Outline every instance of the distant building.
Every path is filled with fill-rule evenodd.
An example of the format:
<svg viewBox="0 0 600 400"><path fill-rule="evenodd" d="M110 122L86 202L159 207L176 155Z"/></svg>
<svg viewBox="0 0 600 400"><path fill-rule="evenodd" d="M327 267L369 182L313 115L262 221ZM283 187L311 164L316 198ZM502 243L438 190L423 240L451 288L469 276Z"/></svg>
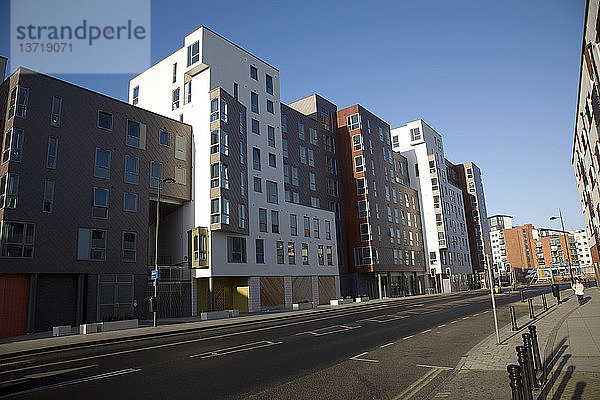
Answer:
<svg viewBox="0 0 600 400"><path fill-rule="evenodd" d="M492 252L492 264L496 270L503 273L507 271L506 265L507 263L507 257L504 233L504 229L512 229L512 216L504 215L494 215L488 218L490 229L490 240Z"/></svg>
<svg viewBox="0 0 600 400"><path fill-rule="evenodd" d="M600 2L596 0L587 0L583 31L583 42L580 59L579 83L572 154L572 163L574 168L586 226L586 230L589 240L590 252L593 263L599 263L600 228L600 188L598 184L600 173L600 143L599 139L600 113L600 94L598 84L600 80L600 34L598 22L600 18ZM600 278L600 270L597 270L598 278Z"/></svg>
<svg viewBox="0 0 600 400"><path fill-rule="evenodd" d="M526 225L503 229L504 243L506 250L506 261L511 265L511 270L515 272L517 279L523 279L529 271L538 268L537 250L536 246L539 234L533 225L529 224L524 224Z"/></svg>
<svg viewBox="0 0 600 400"><path fill-rule="evenodd" d="M573 231L569 232L574 236L577 249L577 253L580 267L585 267L588 271L593 265L589 244L589 239L586 230L580 230Z"/></svg>

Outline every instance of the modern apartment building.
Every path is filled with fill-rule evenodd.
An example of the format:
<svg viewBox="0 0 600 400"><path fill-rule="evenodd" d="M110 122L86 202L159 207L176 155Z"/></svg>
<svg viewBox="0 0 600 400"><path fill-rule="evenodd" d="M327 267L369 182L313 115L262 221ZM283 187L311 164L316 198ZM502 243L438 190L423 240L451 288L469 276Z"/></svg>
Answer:
<svg viewBox="0 0 600 400"><path fill-rule="evenodd" d="M340 294L335 212L329 210L335 196L327 193L327 183L335 174L321 174L326 171L327 149L323 149L319 136L313 143L313 129L326 130L315 121L309 122L290 110L302 109L300 103L286 107L280 104L279 71L275 68L206 28L202 27L185 37L184 46L130 81L130 102L138 107L184 121L194 128L192 155L192 203L181 211L182 226L173 226L164 235L190 232L189 252L173 255L179 258L187 256L192 268L192 312L234 308L245 311L291 306L292 302L303 300L326 303ZM299 171L297 186L293 182L295 171ZM285 176L285 164L289 169L289 176ZM297 122L286 121L288 115Z"/></svg>
<svg viewBox="0 0 600 400"><path fill-rule="evenodd" d="M389 125L359 104L337 111L338 147L343 197L344 230L346 247L346 258L351 276L354 282L350 282L352 294L364 293L371 297L388 297L424 293L430 284L425 262L419 195L417 189L411 188L406 157L392 151Z"/></svg>
<svg viewBox="0 0 600 400"><path fill-rule="evenodd" d="M505 228L503 232L506 251L506 257L509 264L517 279L523 279L530 270L539 268L537 253L537 242L539 238L539 232L533 225L529 224L524 225L511 228Z"/></svg>
<svg viewBox="0 0 600 400"><path fill-rule="evenodd" d="M492 264L497 271L501 273L507 273L507 257L504 233L504 229L512 229L512 216L506 215L494 215L488 218L490 230L490 234L489 234L492 252Z"/></svg>
<svg viewBox="0 0 600 400"><path fill-rule="evenodd" d="M24 68L19 68L0 85L0 118L2 151L0 170L0 337L50 330L52 326L77 324L121 317L146 318L149 270L154 260L153 239L158 186L164 176L175 177L175 182L162 187L161 212L167 225L173 214L191 199L191 126Z"/></svg>
<svg viewBox="0 0 600 400"><path fill-rule="evenodd" d="M444 292L469 289L473 283L473 272L465 211L462 191L459 187L455 166L445 159L442 137L423 120L415 120L392 130L393 150L405 156L408 162L408 173L411 186L420 190L421 196L420 210L422 215L427 272L432 276L431 287Z"/></svg>
<svg viewBox="0 0 600 400"><path fill-rule="evenodd" d="M458 181L458 185L462 190L471 255L471 260L473 268L473 272L482 280L485 276L485 268L492 264L492 260L489 223L487 215L487 211L484 191L482 177L480 168L472 162L459 164L454 167Z"/></svg>
<svg viewBox="0 0 600 400"><path fill-rule="evenodd" d="M574 168L586 226L586 230L589 240L592 260L595 264L600 262L599 252L600 236L600 186L598 182L600 174L600 145L598 129L600 125L600 97L598 85L600 81L600 34L598 22L600 15L600 2L596 0L587 0L584 22L583 39L580 61L579 83L572 154L572 163ZM600 279L600 270L597 270L598 275Z"/></svg>
<svg viewBox="0 0 600 400"><path fill-rule="evenodd" d="M585 271L589 271L593 274L593 265L589 243L589 239L587 233L585 229L573 231L569 232L574 237L577 250L577 255L579 264Z"/></svg>

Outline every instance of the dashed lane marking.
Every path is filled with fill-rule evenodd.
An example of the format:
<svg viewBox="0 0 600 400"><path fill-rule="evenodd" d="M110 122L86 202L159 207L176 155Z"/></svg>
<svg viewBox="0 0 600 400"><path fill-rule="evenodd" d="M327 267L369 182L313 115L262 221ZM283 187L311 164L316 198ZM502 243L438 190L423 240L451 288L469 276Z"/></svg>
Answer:
<svg viewBox="0 0 600 400"><path fill-rule="evenodd" d="M212 351L193 355L188 356L191 358L199 357L204 359L216 357L246 351L277 345L283 342L274 342L265 340L265 341L254 342L222 349Z"/></svg>
<svg viewBox="0 0 600 400"><path fill-rule="evenodd" d="M380 348L384 348L390 346L394 344L394 342L390 342L392 343L388 343L380 346Z"/></svg>
<svg viewBox="0 0 600 400"><path fill-rule="evenodd" d="M422 333L424 334L425 333L431 332L432 329L428 329L421 332Z"/></svg>
<svg viewBox="0 0 600 400"><path fill-rule="evenodd" d="M402 340L406 340L413 337L415 335L410 335L408 336L403 338Z"/></svg>
<svg viewBox="0 0 600 400"><path fill-rule="evenodd" d="M443 325L439 325L438 328L444 327L447 325L445 324L441 324Z"/></svg>

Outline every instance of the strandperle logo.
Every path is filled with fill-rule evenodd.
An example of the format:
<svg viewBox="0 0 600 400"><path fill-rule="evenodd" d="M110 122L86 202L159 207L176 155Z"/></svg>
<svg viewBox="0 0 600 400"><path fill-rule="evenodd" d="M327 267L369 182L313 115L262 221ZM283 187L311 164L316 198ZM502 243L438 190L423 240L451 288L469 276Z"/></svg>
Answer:
<svg viewBox="0 0 600 400"><path fill-rule="evenodd" d="M140 25L135 25L131 20L127 20L127 25L112 25L100 26L88 24L87 20L84 19L82 23L74 27L69 25L57 26L50 25L44 26L30 24L26 26L22 25L16 27L16 38L19 40L35 40L42 41L46 40L55 41L59 40L61 41L77 39L80 40L86 40L89 46L93 45L94 41L101 40L142 40L146 39L146 29Z"/></svg>

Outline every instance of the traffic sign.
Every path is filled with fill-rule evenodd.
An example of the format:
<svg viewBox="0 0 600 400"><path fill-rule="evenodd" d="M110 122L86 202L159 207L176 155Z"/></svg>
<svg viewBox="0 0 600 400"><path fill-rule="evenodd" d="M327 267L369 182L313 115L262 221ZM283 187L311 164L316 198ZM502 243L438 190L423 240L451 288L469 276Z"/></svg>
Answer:
<svg viewBox="0 0 600 400"><path fill-rule="evenodd" d="M151 273L151 279L153 280L157 280L158 278L158 270L152 270Z"/></svg>

